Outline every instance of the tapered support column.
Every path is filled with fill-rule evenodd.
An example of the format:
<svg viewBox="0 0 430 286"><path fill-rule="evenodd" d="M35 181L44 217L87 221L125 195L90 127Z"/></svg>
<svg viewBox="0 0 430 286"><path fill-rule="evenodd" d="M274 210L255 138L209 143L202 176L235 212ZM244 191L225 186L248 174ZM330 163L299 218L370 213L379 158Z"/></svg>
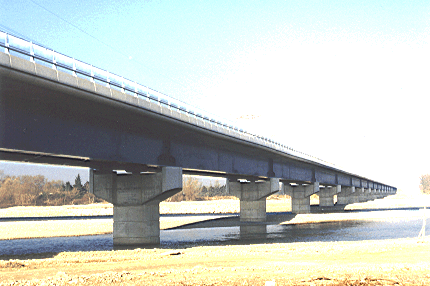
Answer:
<svg viewBox="0 0 430 286"><path fill-rule="evenodd" d="M330 207L334 206L334 195L341 192L341 186L339 185L334 187L329 187L321 188L319 192L319 205L322 207Z"/></svg>
<svg viewBox="0 0 430 286"><path fill-rule="evenodd" d="M380 199L384 197L381 189L377 189L376 191L376 195L377 199Z"/></svg>
<svg viewBox="0 0 430 286"><path fill-rule="evenodd" d="M341 188L341 192L337 195L337 204L342 205L346 205L352 203L353 203L352 197L354 192L355 192L355 187L346 187L342 186Z"/></svg>
<svg viewBox="0 0 430 286"><path fill-rule="evenodd" d="M371 189L369 188L364 188L364 193L363 198L364 198L362 202L366 202L372 200L371 197Z"/></svg>
<svg viewBox="0 0 430 286"><path fill-rule="evenodd" d="M239 198L240 200L240 221L249 222L259 222L266 221L266 198L271 195L279 191L279 179L272 178L268 181L246 182L229 182L229 193Z"/></svg>
<svg viewBox="0 0 430 286"><path fill-rule="evenodd" d="M91 192L100 197L110 202L114 205L113 216L113 241L115 246L128 245L159 244L160 240L159 213L159 203L182 190L182 168L164 167L160 173L148 174L118 175L114 173L106 174L99 174L92 172L90 180Z"/></svg>
<svg viewBox="0 0 430 286"><path fill-rule="evenodd" d="M360 201L360 196L361 188L359 188L353 187L353 189L349 196L349 203L351 204L355 203L359 203Z"/></svg>
<svg viewBox="0 0 430 286"><path fill-rule="evenodd" d="M301 186L294 188L292 195L292 213L300 214L301 213L310 213L310 196L306 195L305 187Z"/></svg>
<svg viewBox="0 0 430 286"><path fill-rule="evenodd" d="M358 197L358 202L366 202L367 200L367 196L365 190L367 190L363 187L359 188L356 188L356 197Z"/></svg>
<svg viewBox="0 0 430 286"><path fill-rule="evenodd" d="M370 200L374 200L377 199L376 193L376 189L369 189L369 194L370 192L369 196Z"/></svg>
<svg viewBox="0 0 430 286"><path fill-rule="evenodd" d="M310 196L315 193L319 192L319 184L320 183L316 182L309 185L300 185L292 186L288 184L284 184L284 191L286 194L291 196L291 205L292 213L300 214L303 213L310 213Z"/></svg>

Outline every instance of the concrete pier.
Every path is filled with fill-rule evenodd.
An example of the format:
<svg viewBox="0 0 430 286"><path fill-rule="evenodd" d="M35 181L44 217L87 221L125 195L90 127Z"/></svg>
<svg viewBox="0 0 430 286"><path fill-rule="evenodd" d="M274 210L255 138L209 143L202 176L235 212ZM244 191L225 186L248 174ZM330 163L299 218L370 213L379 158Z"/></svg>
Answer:
<svg viewBox="0 0 430 286"><path fill-rule="evenodd" d="M342 186L338 185L333 187L330 186L323 188L320 189L319 194L319 206L324 207L330 207L334 206L334 196L339 193L341 192L341 187Z"/></svg>
<svg viewBox="0 0 430 286"><path fill-rule="evenodd" d="M369 191L369 200L376 200L377 198L376 193L376 189L374 189L370 188Z"/></svg>
<svg viewBox="0 0 430 286"><path fill-rule="evenodd" d="M292 207L291 205L292 212L297 214L310 213L310 196L315 193L319 192L319 184L320 183L316 182L308 185L296 185L292 186L289 184L284 184L284 192L291 197Z"/></svg>
<svg viewBox="0 0 430 286"><path fill-rule="evenodd" d="M364 201L364 195L365 197L364 188L362 187L356 187L354 192L352 194L350 198L350 203L359 203Z"/></svg>
<svg viewBox="0 0 430 286"><path fill-rule="evenodd" d="M119 175L115 173L105 174L99 174L92 172L90 180L91 192L95 195L113 204L113 241L115 246L125 245L158 244L160 240L159 213L159 203L182 190L182 169L173 167L163 167L161 173Z"/></svg>
<svg viewBox="0 0 430 286"><path fill-rule="evenodd" d="M353 189L350 194L349 197L349 204L358 203L360 202L360 196L361 188L353 187L352 187Z"/></svg>
<svg viewBox="0 0 430 286"><path fill-rule="evenodd" d="M239 198L240 200L240 221L249 222L259 222L266 221L266 198L271 195L279 191L279 179L274 178L270 178L270 180L268 181L245 182L231 181L228 182L229 193Z"/></svg>
<svg viewBox="0 0 430 286"><path fill-rule="evenodd" d="M370 193L369 188L363 188L363 192L362 196L360 200L361 202L365 202L369 201Z"/></svg>
<svg viewBox="0 0 430 286"><path fill-rule="evenodd" d="M355 187L346 187L342 186L341 188L341 192L337 195L337 204L343 205L347 205L348 204L353 203L354 199L352 199L352 197L355 192Z"/></svg>
<svg viewBox="0 0 430 286"><path fill-rule="evenodd" d="M379 199L383 198L384 197L381 189L376 189L376 198Z"/></svg>

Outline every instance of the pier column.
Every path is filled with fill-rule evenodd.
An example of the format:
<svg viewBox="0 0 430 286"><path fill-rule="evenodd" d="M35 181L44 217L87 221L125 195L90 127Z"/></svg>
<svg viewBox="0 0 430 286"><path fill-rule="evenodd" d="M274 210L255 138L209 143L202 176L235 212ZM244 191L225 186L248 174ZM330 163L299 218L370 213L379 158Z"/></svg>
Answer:
<svg viewBox="0 0 430 286"><path fill-rule="evenodd" d="M351 197L355 191L355 187L346 187L342 186L341 188L341 192L337 195L337 204L342 205L346 205L352 203Z"/></svg>
<svg viewBox="0 0 430 286"><path fill-rule="evenodd" d="M268 181L244 182L240 182L234 181L229 183L228 181L229 193L239 198L240 200L240 221L249 222L261 222L266 221L266 198L271 195L279 191L279 179L272 178Z"/></svg>
<svg viewBox="0 0 430 286"><path fill-rule="evenodd" d="M284 184L284 192L291 196L291 204L292 213L300 214L301 213L310 213L310 196L315 193L319 192L319 184L320 183L316 182L308 185L298 185L292 186L289 184Z"/></svg>
<svg viewBox="0 0 430 286"><path fill-rule="evenodd" d="M319 206L330 207L334 206L334 195L341 192L341 187L339 184L338 186L332 187L331 186L329 187L321 188L319 192Z"/></svg>
<svg viewBox="0 0 430 286"><path fill-rule="evenodd" d="M115 173L105 174L99 174L92 172L90 180L91 192L95 195L113 204L113 242L115 246L128 245L159 244L160 240L159 213L159 203L182 190L182 169L174 167L163 167L161 172L149 174L135 174L119 175Z"/></svg>
<svg viewBox="0 0 430 286"><path fill-rule="evenodd" d="M359 203L360 201L360 192L361 188L352 187L353 189L351 193L350 194L349 199L349 203L351 204L355 203Z"/></svg>
<svg viewBox="0 0 430 286"><path fill-rule="evenodd" d="M374 187L373 189L372 187L370 196L372 200L376 200L377 198L377 191Z"/></svg>
<svg viewBox="0 0 430 286"><path fill-rule="evenodd" d="M383 193L382 195L384 199L386 197L389 195L387 190L385 186L383 186L382 194Z"/></svg>
<svg viewBox="0 0 430 286"><path fill-rule="evenodd" d="M366 192L366 189L363 187L359 188L356 188L357 195L356 195L358 198L358 202L366 202L368 199Z"/></svg>
<svg viewBox="0 0 430 286"><path fill-rule="evenodd" d="M376 188L376 199L378 199L383 198L382 191L379 187L377 190Z"/></svg>
<svg viewBox="0 0 430 286"><path fill-rule="evenodd" d="M370 201L373 200L372 195L372 189L369 187L370 188L366 188L365 191L366 197L366 201Z"/></svg>

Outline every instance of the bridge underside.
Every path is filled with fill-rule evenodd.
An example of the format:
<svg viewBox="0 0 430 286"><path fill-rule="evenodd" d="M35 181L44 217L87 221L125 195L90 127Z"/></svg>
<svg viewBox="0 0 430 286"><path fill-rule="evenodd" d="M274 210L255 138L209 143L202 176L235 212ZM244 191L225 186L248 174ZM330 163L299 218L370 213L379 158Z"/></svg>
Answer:
<svg viewBox="0 0 430 286"><path fill-rule="evenodd" d="M182 189L182 174L209 175L227 177L232 195L241 198L241 220L249 222L265 220L265 198L281 189L279 182L284 182L284 191L291 195L294 213L309 212L309 196L320 191L323 205L332 206L335 194L339 202L348 203L376 198L395 193L394 188L327 166L223 134L215 132L138 107L135 103L138 99L132 95L119 91L112 92L108 95L88 90L84 86L93 85L98 90L108 89L84 78L77 81L75 76L55 70L56 77L51 77L52 69L7 55L9 63L15 61L17 67L22 66L22 70L6 67L5 54L0 53L0 160L88 167L92 169L91 184L93 193L114 204L114 244L142 244L159 242L158 203ZM124 176L117 175L113 170L124 170L133 174ZM78 82L80 86L66 85L67 79ZM238 183L237 179L248 179L247 183ZM64 82L55 81L61 77Z"/></svg>

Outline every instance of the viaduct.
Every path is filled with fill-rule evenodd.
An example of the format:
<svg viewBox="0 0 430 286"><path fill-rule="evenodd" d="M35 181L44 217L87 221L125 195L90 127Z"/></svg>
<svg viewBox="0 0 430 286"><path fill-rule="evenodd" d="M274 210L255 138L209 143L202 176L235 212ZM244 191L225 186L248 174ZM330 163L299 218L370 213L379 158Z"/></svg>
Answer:
<svg viewBox="0 0 430 286"><path fill-rule="evenodd" d="M310 195L319 194L320 206L334 206L334 196L339 205L378 199L395 193L397 188L338 169L323 161L262 137L249 133L189 107L135 82L27 41L0 31L0 160L86 167L90 168L91 193L114 204L114 222L113 233L114 245L156 244L160 242L159 215L159 203L182 190L182 174L213 176L226 178L229 192L240 199L240 220L246 222L261 222L266 220L266 197L281 190L292 197L292 213L310 213Z"/></svg>

